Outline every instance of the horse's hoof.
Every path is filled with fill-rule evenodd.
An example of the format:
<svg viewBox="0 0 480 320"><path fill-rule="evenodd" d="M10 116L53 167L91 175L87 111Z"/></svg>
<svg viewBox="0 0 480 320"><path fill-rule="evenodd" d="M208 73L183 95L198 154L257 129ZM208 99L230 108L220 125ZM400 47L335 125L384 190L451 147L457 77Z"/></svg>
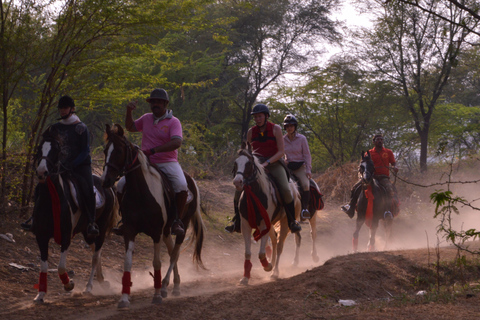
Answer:
<svg viewBox="0 0 480 320"><path fill-rule="evenodd" d="M33 300L35 304L43 304L45 303L44 298L43 296L37 295L34 300Z"/></svg>
<svg viewBox="0 0 480 320"><path fill-rule="evenodd" d="M168 294L167 289L166 291L166 287L162 287L161 291L161 295L163 298L167 298Z"/></svg>
<svg viewBox="0 0 480 320"><path fill-rule="evenodd" d="M91 293L91 289L89 290L85 290L83 293L83 295L88 296L93 296L92 291Z"/></svg>
<svg viewBox="0 0 480 320"><path fill-rule="evenodd" d="M273 268L272 264L270 263L269 262L268 266L264 267L264 271L268 272L272 270Z"/></svg>
<svg viewBox="0 0 480 320"><path fill-rule="evenodd" d="M298 259L294 259L291 264L293 264L291 265L296 267L297 265L298 267L299 261Z"/></svg>
<svg viewBox="0 0 480 320"><path fill-rule="evenodd" d="M312 255L312 258L313 262L317 263L317 261L318 263L320 259L319 259L318 255Z"/></svg>
<svg viewBox="0 0 480 320"><path fill-rule="evenodd" d="M100 285L102 288L102 289L106 290L110 289L110 282L108 281L104 281L100 283Z"/></svg>
<svg viewBox="0 0 480 320"><path fill-rule="evenodd" d="M68 284L64 285L64 290L68 292L72 291L74 289L75 285L73 280L70 280Z"/></svg>
<svg viewBox="0 0 480 320"><path fill-rule="evenodd" d="M122 300L118 302L117 308L120 310L128 310L130 305L130 302L128 301Z"/></svg>
<svg viewBox="0 0 480 320"><path fill-rule="evenodd" d="M273 274L269 277L273 280L278 280L279 279L279 275L277 274Z"/></svg>
<svg viewBox="0 0 480 320"><path fill-rule="evenodd" d="M153 296L152 303L153 304L161 304L162 302L162 296L160 294L156 294Z"/></svg>
<svg viewBox="0 0 480 320"><path fill-rule="evenodd" d="M249 281L249 278L245 277L241 279L239 283L239 285L243 286L247 286Z"/></svg>
<svg viewBox="0 0 480 320"><path fill-rule="evenodd" d="M177 297L181 295L180 288L179 286L174 286L172 293L173 296L177 296Z"/></svg>

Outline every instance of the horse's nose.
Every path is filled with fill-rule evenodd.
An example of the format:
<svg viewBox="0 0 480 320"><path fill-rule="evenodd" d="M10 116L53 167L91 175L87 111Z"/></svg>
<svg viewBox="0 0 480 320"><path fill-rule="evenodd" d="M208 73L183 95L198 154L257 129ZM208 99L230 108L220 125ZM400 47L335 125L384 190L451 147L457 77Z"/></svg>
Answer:
<svg viewBox="0 0 480 320"><path fill-rule="evenodd" d="M242 190L243 186L243 180L241 176L240 175L236 175L233 181L233 183L237 190Z"/></svg>

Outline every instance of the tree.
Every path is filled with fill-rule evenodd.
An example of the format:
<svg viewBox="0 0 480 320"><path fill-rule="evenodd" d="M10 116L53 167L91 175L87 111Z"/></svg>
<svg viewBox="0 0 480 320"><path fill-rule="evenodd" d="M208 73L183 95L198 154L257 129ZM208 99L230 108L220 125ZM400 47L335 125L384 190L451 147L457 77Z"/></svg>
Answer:
<svg viewBox="0 0 480 320"><path fill-rule="evenodd" d="M478 2L474 0L461 1L453 0L446 0L442 1L434 0L398 0L398 1L410 6L414 6L426 13L431 14L438 18L442 19L447 22L463 28L468 32L480 36L480 30L478 29L480 18ZM448 13L449 9L454 7L462 13L463 19L459 20L453 18ZM386 3L391 1L387 0ZM477 23L474 22L476 19Z"/></svg>
<svg viewBox="0 0 480 320"><path fill-rule="evenodd" d="M411 116L420 141L420 168L422 172L427 171L428 140L432 116L436 105L449 78L451 71L457 64L457 58L469 33L465 28L447 22L430 13L426 13L414 7L395 2L384 6L383 12L376 21L373 31L364 30L361 39L365 44L362 48L362 52L367 62L371 64L376 71L378 77L391 81L396 84L396 92L404 98L403 105ZM450 20L461 21L465 18L463 12L451 5L449 13Z"/></svg>
<svg viewBox="0 0 480 320"><path fill-rule="evenodd" d="M360 68L361 64L357 59L347 56L339 56L332 58L325 68L312 68L307 71L308 79L307 83L295 88L287 88L275 93L273 101L278 97L289 102L282 104L272 102L273 105L295 115L299 122L299 129L309 136L314 160L321 164L321 170L333 165L340 165L359 158L362 150L367 150L371 148L371 138L375 133L383 132L387 140L394 140L402 131L401 126L405 124L405 120L400 116L392 116L399 113L398 99L390 94L392 90L392 84L385 81L371 81L369 72ZM321 146L315 149L314 140L318 141Z"/></svg>
<svg viewBox="0 0 480 320"><path fill-rule="evenodd" d="M240 125L242 138L246 138L253 106L261 93L274 82L287 73L303 69L319 51L316 47L320 41L325 40L332 42L338 41L340 37L336 29L336 23L329 18L330 11L338 4L338 0L294 0L288 1L282 0L238 1L228 0L224 3L227 8L232 8L228 15L238 18L232 25L232 33L229 37L233 44L226 56L225 65L227 69L232 68L239 71L241 78L230 82L235 85L236 95L231 103L235 107L231 110L236 116L235 124Z"/></svg>
<svg viewBox="0 0 480 320"><path fill-rule="evenodd" d="M0 165L1 186L0 189L0 207L4 209L5 201L7 163L7 153L9 114L9 108L10 102L21 81L25 79L27 72L33 68L33 63L37 59L40 46L39 40L44 34L44 28L45 21L43 17L37 13L42 7L31 1L0 1L0 83L2 131L2 147Z"/></svg>

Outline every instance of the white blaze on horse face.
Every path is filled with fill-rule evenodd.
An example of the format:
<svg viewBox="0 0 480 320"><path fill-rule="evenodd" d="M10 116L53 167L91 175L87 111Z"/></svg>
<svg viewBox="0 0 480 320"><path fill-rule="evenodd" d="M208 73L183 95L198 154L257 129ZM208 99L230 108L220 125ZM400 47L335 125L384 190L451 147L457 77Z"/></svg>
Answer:
<svg viewBox="0 0 480 320"><path fill-rule="evenodd" d="M42 177L45 176L45 173L48 172L47 162L45 158L43 160L42 158L38 165L36 170L37 174L37 175ZM41 153L42 157L46 157L50 151L52 146L51 144L52 143L47 141L43 143Z"/></svg>
<svg viewBox="0 0 480 320"><path fill-rule="evenodd" d="M249 160L246 156L240 156L236 161L237 173L236 171L235 176L233 180L233 183L238 191L242 190L243 186L243 180L244 178L242 174L244 173L247 164Z"/></svg>
<svg viewBox="0 0 480 320"><path fill-rule="evenodd" d="M109 163L112 153L114 149L113 143L111 143L107 151L107 155L106 158L105 163ZM103 173L101 177L101 181L104 182L107 174L108 166L105 166L104 169Z"/></svg>

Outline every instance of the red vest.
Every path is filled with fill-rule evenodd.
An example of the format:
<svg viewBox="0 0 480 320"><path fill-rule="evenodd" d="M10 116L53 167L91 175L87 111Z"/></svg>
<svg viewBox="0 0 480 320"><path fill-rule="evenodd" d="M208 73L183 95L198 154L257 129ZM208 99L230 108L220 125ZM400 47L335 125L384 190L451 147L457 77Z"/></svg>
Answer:
<svg viewBox="0 0 480 320"><path fill-rule="evenodd" d="M266 125L266 129L264 132L260 132L259 127L255 125L252 129L251 145L254 153L267 159L271 157L278 152L277 142L273 132L274 124L267 121Z"/></svg>
<svg viewBox="0 0 480 320"><path fill-rule="evenodd" d="M389 176L389 164L393 164L395 163L395 159L393 153L390 149L383 147L381 151L379 152L374 148L373 147L370 151L371 157L375 167L375 175L384 175Z"/></svg>

